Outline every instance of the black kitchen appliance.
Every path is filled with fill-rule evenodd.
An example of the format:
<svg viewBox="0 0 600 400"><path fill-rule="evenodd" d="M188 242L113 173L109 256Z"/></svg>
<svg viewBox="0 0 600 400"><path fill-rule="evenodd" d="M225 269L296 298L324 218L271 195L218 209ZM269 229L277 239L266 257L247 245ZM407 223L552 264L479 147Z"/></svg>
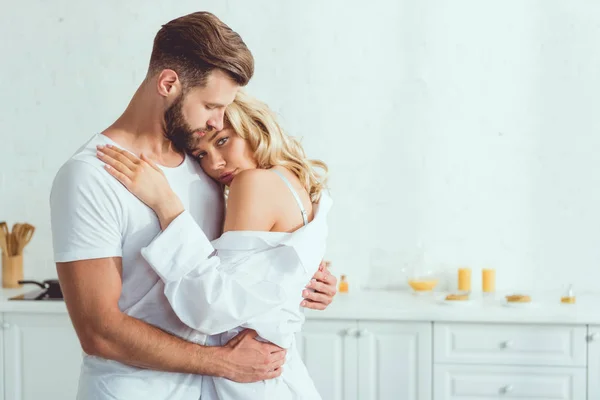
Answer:
<svg viewBox="0 0 600 400"><path fill-rule="evenodd" d="M24 280L17 282L20 284L34 284L40 287L40 289L34 290L11 298L8 300L38 300L61 301L63 300L63 296L62 291L60 287L59 281L55 279L51 279L49 280L45 280L41 282L30 280Z"/></svg>

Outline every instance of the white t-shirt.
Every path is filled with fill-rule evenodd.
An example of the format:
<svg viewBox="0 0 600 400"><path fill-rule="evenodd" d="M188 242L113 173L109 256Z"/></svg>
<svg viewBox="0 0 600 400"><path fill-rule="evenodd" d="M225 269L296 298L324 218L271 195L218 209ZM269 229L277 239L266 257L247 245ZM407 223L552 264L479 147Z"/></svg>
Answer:
<svg viewBox="0 0 600 400"><path fill-rule="evenodd" d="M160 231L160 225L154 212L134 196L103 168L104 163L96 157L96 145L103 144L119 145L102 134L96 134L63 165L55 177L50 196L51 220L55 262L62 262L111 257L122 257L123 274L122 279L122 291L119 301L119 309L129 315L192 342L203 344L207 337L183 324L173 311L164 294L164 283L141 255L140 250L149 244ZM116 375L123 383L121 388L115 387L113 394L126 399L199 399L201 376L169 373L134 368L112 361L84 355L79 398L98 398L94 385L100 387L106 383L104 378L110 376L113 383ZM223 196L218 184L211 180L194 160L187 156L182 164L174 168L162 168L171 186L205 234L208 240L216 239L221 233L224 210Z"/></svg>

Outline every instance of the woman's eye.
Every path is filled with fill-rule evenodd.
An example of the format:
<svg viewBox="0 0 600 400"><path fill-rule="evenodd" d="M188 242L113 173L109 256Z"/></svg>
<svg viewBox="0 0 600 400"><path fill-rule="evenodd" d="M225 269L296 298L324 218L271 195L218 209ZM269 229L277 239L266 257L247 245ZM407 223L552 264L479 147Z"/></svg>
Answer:
<svg viewBox="0 0 600 400"><path fill-rule="evenodd" d="M228 138L229 137L224 137L222 138L217 141L217 145L220 146L224 145L227 142Z"/></svg>
<svg viewBox="0 0 600 400"><path fill-rule="evenodd" d="M203 159L206 153L203 152L198 154L194 157L198 160L199 160Z"/></svg>

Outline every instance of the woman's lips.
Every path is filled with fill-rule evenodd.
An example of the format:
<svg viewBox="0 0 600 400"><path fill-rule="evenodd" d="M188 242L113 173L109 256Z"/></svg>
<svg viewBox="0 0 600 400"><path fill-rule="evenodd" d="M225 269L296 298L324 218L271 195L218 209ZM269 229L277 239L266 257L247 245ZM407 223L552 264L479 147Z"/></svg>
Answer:
<svg viewBox="0 0 600 400"><path fill-rule="evenodd" d="M224 184L227 185L229 185L233 179L234 177L234 173L236 171L231 172L223 174L219 177L219 181Z"/></svg>

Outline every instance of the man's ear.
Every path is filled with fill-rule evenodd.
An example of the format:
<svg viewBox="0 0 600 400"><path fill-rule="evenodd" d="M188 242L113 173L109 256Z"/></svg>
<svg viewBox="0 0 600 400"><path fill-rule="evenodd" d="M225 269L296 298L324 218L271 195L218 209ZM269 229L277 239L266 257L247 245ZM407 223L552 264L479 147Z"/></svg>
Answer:
<svg viewBox="0 0 600 400"><path fill-rule="evenodd" d="M182 91L182 86L177 73L173 70L169 69L163 69L159 74L157 78L157 92L162 96L168 98L177 98Z"/></svg>

